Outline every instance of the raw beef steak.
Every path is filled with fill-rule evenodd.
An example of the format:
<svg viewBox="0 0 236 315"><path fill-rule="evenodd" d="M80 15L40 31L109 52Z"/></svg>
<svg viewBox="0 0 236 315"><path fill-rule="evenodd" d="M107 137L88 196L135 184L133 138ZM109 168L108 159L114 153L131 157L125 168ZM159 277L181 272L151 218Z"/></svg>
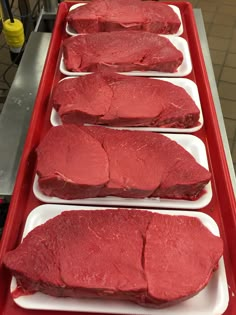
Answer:
<svg viewBox="0 0 236 315"><path fill-rule="evenodd" d="M194 295L206 286L212 275L212 272L218 268L218 261L223 251L223 242L217 237L213 236L211 232L196 218L183 216L179 216L161 215L154 215L148 227L146 235L146 240L144 257L145 273L148 285L148 290L149 296L153 299L167 302L182 299L187 296L190 297Z"/></svg>
<svg viewBox="0 0 236 315"><path fill-rule="evenodd" d="M190 297L196 294L206 286L217 266L223 251L223 244L221 239L213 235L197 218L182 216L171 216L139 210L115 209L117 210L90 210L66 211L31 231L16 249L6 254L3 261L17 279L17 284L27 292L41 291L46 294L61 297L84 297L91 298L129 300L145 306L156 307L169 305Z"/></svg>
<svg viewBox="0 0 236 315"><path fill-rule="evenodd" d="M99 193L100 189L109 179L109 168L107 156L100 143L74 125L70 125L69 127L52 128L45 139L41 143L37 151L38 159L42 163L38 163L37 172L39 176L39 184L46 195L63 196L67 199L94 197Z"/></svg>
<svg viewBox="0 0 236 315"><path fill-rule="evenodd" d="M101 73L97 72L89 75L63 80L57 84L53 91L52 104L58 112L64 124L72 123L82 125L87 123L94 124L100 124L112 126L150 126L180 128L189 128L197 125L199 118L199 110L192 99L184 89L166 81L139 77L132 77L111 73Z"/></svg>
<svg viewBox="0 0 236 315"><path fill-rule="evenodd" d="M177 15L173 10L173 9L166 4L152 1L128 0L93 0L87 4L70 11L68 14L67 19L69 26L79 33L89 33L118 31L125 30L140 30L162 34L176 34L180 26L180 20Z"/></svg>
<svg viewBox="0 0 236 315"><path fill-rule="evenodd" d="M67 70L74 72L79 71L79 72L88 71L94 72L95 71L109 69L115 71L121 71L125 72L135 70L144 71L150 70L166 72L176 72L183 60L183 54L172 44L168 38L151 33L140 31L129 31L123 32L121 31L111 32L112 33L107 32L73 36L65 40L63 44L63 50L64 62Z"/></svg>
<svg viewBox="0 0 236 315"><path fill-rule="evenodd" d="M37 167L37 173L39 177L39 187L45 195L54 196L64 199L75 199L110 195L114 196L138 198L154 197L195 200L210 179L212 175L204 168L196 162L192 155L174 141L163 135L149 132L135 131L114 130L102 127L79 127L75 125L65 125L52 128L37 149L38 156Z"/></svg>

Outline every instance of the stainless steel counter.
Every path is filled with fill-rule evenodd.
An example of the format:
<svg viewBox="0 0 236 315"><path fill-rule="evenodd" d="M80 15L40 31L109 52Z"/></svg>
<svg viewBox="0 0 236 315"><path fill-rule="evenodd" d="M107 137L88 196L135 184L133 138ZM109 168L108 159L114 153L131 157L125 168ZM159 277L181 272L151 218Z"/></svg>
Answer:
<svg viewBox="0 0 236 315"><path fill-rule="evenodd" d="M8 198L12 195L16 176L30 120L44 64L51 36L51 33L37 33L33 32L30 37L12 85L0 116L0 196Z"/></svg>
<svg viewBox="0 0 236 315"><path fill-rule="evenodd" d="M0 119L0 196L5 197L7 200L12 194L19 163L33 107L46 56L51 35L50 33L41 33L33 32L30 37L20 65L4 106ZM200 39L213 96L221 133L223 141L232 183L236 196L236 183L234 170L226 133L224 123L222 112L215 80L212 64L205 31L201 10L196 8L194 12L197 24Z"/></svg>

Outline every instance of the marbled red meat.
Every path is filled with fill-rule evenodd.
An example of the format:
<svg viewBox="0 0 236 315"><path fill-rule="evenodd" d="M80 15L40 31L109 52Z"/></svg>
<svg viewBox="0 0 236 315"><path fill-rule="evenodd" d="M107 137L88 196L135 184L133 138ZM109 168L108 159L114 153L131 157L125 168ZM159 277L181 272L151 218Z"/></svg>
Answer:
<svg viewBox="0 0 236 315"><path fill-rule="evenodd" d="M195 295L206 286L217 266L223 251L223 243L221 239L213 235L197 218L182 216L171 216L139 210L116 209L118 210L90 210L67 211L31 231L16 249L6 254L3 262L16 278L18 286L29 292L39 291L51 295L61 297L67 296L81 298L81 297L105 299L115 299L132 301L145 306L156 307L161 307L181 301Z"/></svg>
<svg viewBox="0 0 236 315"><path fill-rule="evenodd" d="M53 91L52 100L52 104L58 112L64 125L73 123L78 125L89 124L97 124L113 126L147 126L181 128L189 128L197 125L200 113L198 108L193 100L183 88L166 81L146 78L142 77L133 77L111 73L103 73L97 72L89 75L63 80L57 84Z"/></svg>
<svg viewBox="0 0 236 315"><path fill-rule="evenodd" d="M67 70L73 72L80 72L104 70L120 71L124 72L136 70L141 71L147 71L149 70L167 72L176 72L178 67L182 64L183 58L183 54L171 42L168 38L152 33L140 31L117 31L112 33L107 32L73 36L63 41L63 50L64 62Z"/></svg>
<svg viewBox="0 0 236 315"><path fill-rule="evenodd" d="M99 142L94 139L85 132L73 125L67 126L69 127L52 128L45 139L43 139L37 150L38 161L37 170L39 177L39 185L46 195L57 196L62 196L66 199L85 198L94 197L99 193L100 189L109 180L108 160L107 155Z"/></svg>
<svg viewBox="0 0 236 315"><path fill-rule="evenodd" d="M161 34L173 34L177 32L180 26L180 20L176 13L167 4L151 1L129 0L93 0L87 4L72 10L68 13L67 19L69 26L79 33L89 33L118 31L125 30L141 30Z"/></svg>
<svg viewBox="0 0 236 315"><path fill-rule="evenodd" d="M64 125L51 128L46 136L40 144L37 150L38 157L37 162L37 173L39 177L39 186L42 192L46 195L58 197L64 199L77 199L110 195L114 196L138 198L153 197L195 200L212 177L210 172L196 162L193 156L182 147L174 141L163 135L156 133L137 131L117 130L100 127L90 127L71 125Z"/></svg>

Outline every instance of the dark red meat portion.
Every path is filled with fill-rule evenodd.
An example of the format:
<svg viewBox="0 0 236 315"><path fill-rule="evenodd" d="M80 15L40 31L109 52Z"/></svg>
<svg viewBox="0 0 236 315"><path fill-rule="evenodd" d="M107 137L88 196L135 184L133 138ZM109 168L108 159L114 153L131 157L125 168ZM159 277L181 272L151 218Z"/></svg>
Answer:
<svg viewBox="0 0 236 315"><path fill-rule="evenodd" d="M64 62L68 71L76 72L106 70L121 71L125 72L134 70L143 71L152 70L166 72L176 72L183 60L182 52L177 49L170 41L169 39L152 33L140 31L128 31L124 32L120 31L110 33L108 32L74 36L64 40L63 47Z"/></svg>
<svg viewBox="0 0 236 315"><path fill-rule="evenodd" d="M37 172L39 176L39 185L46 195L55 196L60 196L66 199L85 198L94 197L99 193L100 189L109 179L109 168L107 156L105 152L98 141L95 140L85 132L73 125L70 125L66 127L62 126L59 128L51 128L47 136L41 143L37 150L38 161Z"/></svg>
<svg viewBox="0 0 236 315"><path fill-rule="evenodd" d="M70 123L75 123L79 124L88 123L95 123L99 118L104 116L109 109L113 93L110 87L104 79L100 76L96 79L97 74L76 78L66 79L60 82L56 87L53 92L53 97L52 101L55 108L59 113L63 121ZM75 105L79 103L79 107Z"/></svg>
<svg viewBox="0 0 236 315"><path fill-rule="evenodd" d="M151 1L129 0L93 0L87 4L79 7L69 12L67 18L68 23L73 29L79 33L89 33L118 31L127 30L141 30L161 34L173 34L177 32L180 26L180 21L176 13L167 4Z"/></svg>
<svg viewBox="0 0 236 315"><path fill-rule="evenodd" d="M199 119L199 110L192 99L184 89L166 81L137 77L132 77L111 73L97 73L61 81L54 89L52 99L53 105L58 112L64 124L75 124L82 125L87 123L114 126L151 126L164 127L189 128L197 124Z"/></svg>
<svg viewBox="0 0 236 315"><path fill-rule="evenodd" d="M25 290L33 292L38 291L51 295L61 297L94 297L104 299L116 299L132 301L145 306L157 307L172 304L197 294L209 281L213 272L217 267L218 261L222 254L223 248L222 239L211 234L207 228L196 218L164 215L140 210L117 209L119 210L73 211L67 211L32 230L18 247L4 256L4 263L11 271L17 280L17 284Z"/></svg>
<svg viewBox="0 0 236 315"><path fill-rule="evenodd" d="M116 130L100 127L80 127L73 125L65 125L52 128L37 149L38 155L37 172L39 176L39 187L45 195L55 196L64 199L75 199L111 195L115 196L136 198L155 197L181 199L196 199L212 175L204 168L196 162L192 155L175 142L160 134L137 131Z"/></svg>
<svg viewBox="0 0 236 315"><path fill-rule="evenodd" d="M210 231L206 229L198 219L190 217L182 216L154 215L148 228L146 236L145 257L145 273L147 278L149 295L153 298L162 301L170 301L184 298L187 294L189 297L194 295L206 286L213 272L218 266L219 253L222 253L222 244L217 237L213 236Z"/></svg>

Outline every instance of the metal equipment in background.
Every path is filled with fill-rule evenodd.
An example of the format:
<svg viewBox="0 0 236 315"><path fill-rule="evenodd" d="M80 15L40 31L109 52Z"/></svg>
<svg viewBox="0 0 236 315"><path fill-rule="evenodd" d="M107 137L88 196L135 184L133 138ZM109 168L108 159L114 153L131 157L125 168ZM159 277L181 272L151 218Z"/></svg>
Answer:
<svg viewBox="0 0 236 315"><path fill-rule="evenodd" d="M14 17L11 8L10 4L8 0L1 0L1 13L2 17L3 31L7 45L8 45L12 62L16 64L18 64L20 61L23 51L25 41L25 37L23 24L20 19Z"/></svg>
<svg viewBox="0 0 236 315"><path fill-rule="evenodd" d="M58 1L56 0L43 0L43 3L44 11L48 13L56 13L57 11L58 5Z"/></svg>
<svg viewBox="0 0 236 315"><path fill-rule="evenodd" d="M0 58L0 65L3 70L0 74L0 81L1 85L0 90L0 114L6 99L8 93L12 83L8 78L9 72L14 68L19 65L24 51L30 35L34 30L40 16L43 10L43 0L0 0L0 35L3 43L0 47L0 55L4 52L5 54L9 52L11 63L9 63L8 58ZM5 28L1 32L1 28L5 22Z"/></svg>

